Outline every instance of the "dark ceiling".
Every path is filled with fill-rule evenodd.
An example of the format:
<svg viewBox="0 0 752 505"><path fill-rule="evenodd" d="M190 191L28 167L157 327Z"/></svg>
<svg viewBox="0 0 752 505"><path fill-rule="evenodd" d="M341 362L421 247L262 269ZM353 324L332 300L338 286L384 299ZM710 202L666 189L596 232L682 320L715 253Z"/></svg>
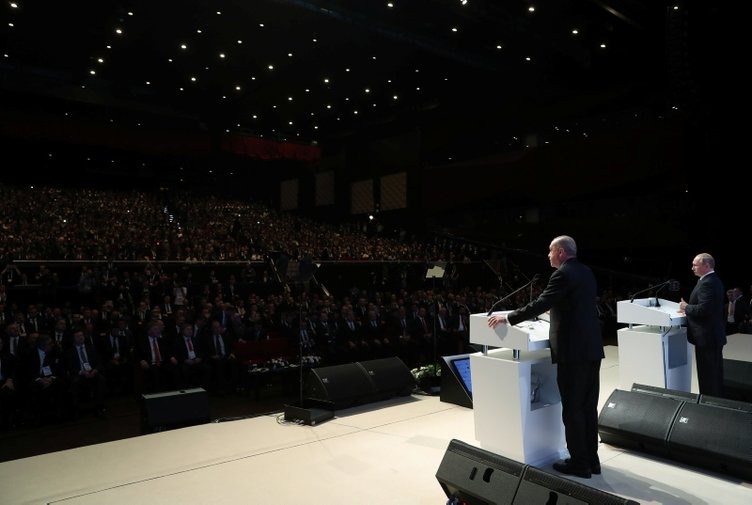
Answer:
<svg viewBox="0 0 752 505"><path fill-rule="evenodd" d="M21 0L5 3L1 31L3 103L5 107L84 117L90 122L131 127L241 133L271 139L328 145L354 138L387 136L410 128L441 129L459 148L494 138L516 135L558 122L646 107L660 114L669 109L681 85L683 30L687 15L673 4L654 0L551 0L536 2L513 0L233 0L150 0L51 2Z"/></svg>

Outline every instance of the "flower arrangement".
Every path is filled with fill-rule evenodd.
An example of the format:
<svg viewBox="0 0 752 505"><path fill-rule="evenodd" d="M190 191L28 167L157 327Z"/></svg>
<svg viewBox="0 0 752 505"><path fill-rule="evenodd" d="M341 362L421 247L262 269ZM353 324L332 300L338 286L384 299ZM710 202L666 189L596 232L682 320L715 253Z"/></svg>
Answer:
<svg viewBox="0 0 752 505"><path fill-rule="evenodd" d="M441 367L436 364L429 364L415 368L410 371L415 379L417 387L424 392L430 394L436 394L440 389L441 371Z"/></svg>

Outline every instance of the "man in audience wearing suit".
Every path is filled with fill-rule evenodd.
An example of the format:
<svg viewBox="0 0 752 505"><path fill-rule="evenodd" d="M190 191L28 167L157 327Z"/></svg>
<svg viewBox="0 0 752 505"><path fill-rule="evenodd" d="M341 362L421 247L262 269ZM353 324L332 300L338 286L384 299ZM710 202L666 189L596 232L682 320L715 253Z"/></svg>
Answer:
<svg viewBox="0 0 752 505"><path fill-rule="evenodd" d="M19 373L20 385L28 397L28 411L34 424L40 424L50 421L57 421L62 418L65 387L65 376L63 363L59 353L53 345L50 335L42 334L37 339L36 346L22 355Z"/></svg>
<svg viewBox="0 0 752 505"><path fill-rule="evenodd" d="M3 429L13 426L18 405L18 392L16 388L16 358L6 351L4 339L0 338L0 428Z"/></svg>
<svg viewBox="0 0 752 505"><path fill-rule="evenodd" d="M73 418L77 418L80 414L81 405L85 397L92 396L96 413L100 417L105 414L106 379L101 370L102 366L98 351L95 346L88 342L84 330L80 328L76 328L73 333L73 345L65 353L65 361L69 385L72 398L71 413Z"/></svg>
<svg viewBox="0 0 752 505"><path fill-rule="evenodd" d="M99 352L102 360L103 370L108 386L108 391L112 394L131 392L133 378L133 367L131 347L131 334L127 327L127 322L120 317L116 324L108 333L100 338L99 345Z"/></svg>
<svg viewBox="0 0 752 505"><path fill-rule="evenodd" d="M748 314L749 304L744 300L741 288L735 287L727 291L727 296L728 300L725 305L726 323L726 334L728 335L740 332L745 326L745 322Z"/></svg>
<svg viewBox="0 0 752 505"><path fill-rule="evenodd" d="M163 336L163 322L159 320L153 320L146 323L147 333L137 338L136 349L136 358L143 375L143 387L146 392L158 392L179 386L179 374L178 363L169 344Z"/></svg>

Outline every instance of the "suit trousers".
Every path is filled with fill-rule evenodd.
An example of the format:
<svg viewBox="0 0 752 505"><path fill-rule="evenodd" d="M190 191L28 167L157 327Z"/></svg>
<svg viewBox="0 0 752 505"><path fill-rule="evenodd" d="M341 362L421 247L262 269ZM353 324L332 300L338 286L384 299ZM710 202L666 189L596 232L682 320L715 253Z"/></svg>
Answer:
<svg viewBox="0 0 752 505"><path fill-rule="evenodd" d="M572 462L576 465L588 466L598 461L598 409L601 360L557 363L557 382L560 393L562 405L562 419L565 430L565 439Z"/></svg>

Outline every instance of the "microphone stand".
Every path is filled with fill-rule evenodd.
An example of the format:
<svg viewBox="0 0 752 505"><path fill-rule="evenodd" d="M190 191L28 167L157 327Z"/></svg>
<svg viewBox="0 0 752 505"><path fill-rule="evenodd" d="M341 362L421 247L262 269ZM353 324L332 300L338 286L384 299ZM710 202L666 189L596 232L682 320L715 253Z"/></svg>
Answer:
<svg viewBox="0 0 752 505"><path fill-rule="evenodd" d="M302 409L303 407L304 397L303 363L303 336L302 338L303 324L302 311L303 307L301 302L299 305L298 338L299 342L299 404Z"/></svg>
<svg viewBox="0 0 752 505"><path fill-rule="evenodd" d="M657 285L651 286L645 289L638 291L631 295L630 299L630 303L633 303L637 295L648 292L655 289L656 301L656 306L660 306L658 300L657 295L660 290L675 281L669 280L664 282Z"/></svg>
<svg viewBox="0 0 752 505"><path fill-rule="evenodd" d="M531 291L531 301L532 299L532 287L534 283L538 280L539 276L537 273L529 282L505 296L496 301L491 307L486 316L491 316L495 308L501 303L507 300L519 292L526 288L530 287Z"/></svg>

